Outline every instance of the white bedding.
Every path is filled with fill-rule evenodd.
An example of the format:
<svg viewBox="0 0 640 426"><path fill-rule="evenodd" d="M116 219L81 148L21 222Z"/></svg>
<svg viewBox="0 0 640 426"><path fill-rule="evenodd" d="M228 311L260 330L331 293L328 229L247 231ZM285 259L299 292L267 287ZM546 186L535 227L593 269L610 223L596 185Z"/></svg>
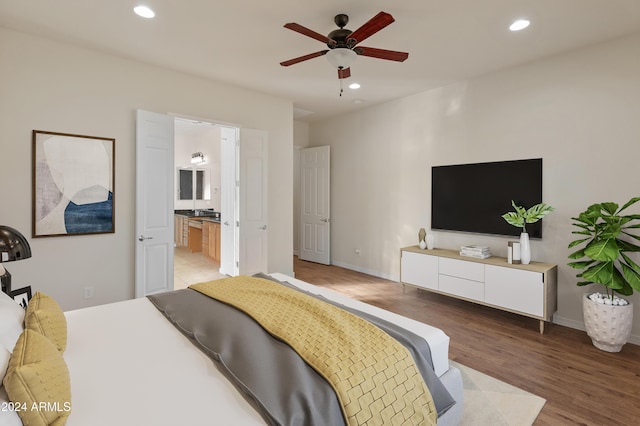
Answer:
<svg viewBox="0 0 640 426"><path fill-rule="evenodd" d="M72 397L72 409L67 426L133 425L263 425L264 421L217 369L212 361L179 332L146 298L132 300L67 312L68 342L64 357L70 369ZM274 278L289 282L306 290L394 322L424 337L429 342L437 375L450 382L461 382L448 366L448 351L449 339L441 330L346 297L325 288L317 287L281 274L273 274ZM444 417L458 418L448 414Z"/></svg>
<svg viewBox="0 0 640 426"><path fill-rule="evenodd" d="M145 298L67 312L68 332L67 350L63 353L71 375L72 407L67 426L136 425L190 425L209 424L232 425L264 425L264 421L217 369L211 359L198 349L185 337Z"/></svg>

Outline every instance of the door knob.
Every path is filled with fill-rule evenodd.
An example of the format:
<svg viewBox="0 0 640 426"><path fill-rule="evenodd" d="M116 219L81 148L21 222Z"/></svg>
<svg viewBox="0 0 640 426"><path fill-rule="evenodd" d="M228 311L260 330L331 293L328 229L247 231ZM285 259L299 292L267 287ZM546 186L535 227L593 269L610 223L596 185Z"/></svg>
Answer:
<svg viewBox="0 0 640 426"><path fill-rule="evenodd" d="M142 235L141 234L138 238L139 241L143 241L147 239L153 239L153 237L146 237Z"/></svg>
<svg viewBox="0 0 640 426"><path fill-rule="evenodd" d="M322 219L321 220L321 221L329 223L327 222L330 222L330 219L326 218Z"/></svg>
<svg viewBox="0 0 640 426"><path fill-rule="evenodd" d="M268 229L267 228L267 225L262 225L264 226L259 227L259 229L264 230Z"/></svg>
<svg viewBox="0 0 640 426"><path fill-rule="evenodd" d="M226 226L229 226L229 222L227 221L226 220L223 224Z"/></svg>

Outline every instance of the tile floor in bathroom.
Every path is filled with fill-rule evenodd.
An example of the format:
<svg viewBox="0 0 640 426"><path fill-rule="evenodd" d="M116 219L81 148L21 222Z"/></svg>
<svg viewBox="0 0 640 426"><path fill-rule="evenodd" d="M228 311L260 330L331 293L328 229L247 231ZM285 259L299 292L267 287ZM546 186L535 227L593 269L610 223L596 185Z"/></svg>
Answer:
<svg viewBox="0 0 640 426"><path fill-rule="evenodd" d="M192 284L209 281L226 277L219 272L219 263L215 262L201 253L191 253L187 247L176 247L174 251L174 289L178 290L187 287Z"/></svg>

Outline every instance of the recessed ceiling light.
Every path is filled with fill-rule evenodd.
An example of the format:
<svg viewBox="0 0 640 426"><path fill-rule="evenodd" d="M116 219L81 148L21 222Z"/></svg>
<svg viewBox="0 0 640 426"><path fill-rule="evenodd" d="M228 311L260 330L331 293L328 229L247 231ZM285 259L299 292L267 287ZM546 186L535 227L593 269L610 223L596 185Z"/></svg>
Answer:
<svg viewBox="0 0 640 426"><path fill-rule="evenodd" d="M149 19L154 17L155 16L155 12L153 10L148 7L143 5L140 5L133 8L134 12L141 17Z"/></svg>
<svg viewBox="0 0 640 426"><path fill-rule="evenodd" d="M518 19L511 24L509 28L512 31L518 31L522 30L526 28L530 25L530 21L526 19Z"/></svg>
<svg viewBox="0 0 640 426"><path fill-rule="evenodd" d="M351 83L349 86L350 89L359 89L361 87L359 83Z"/></svg>

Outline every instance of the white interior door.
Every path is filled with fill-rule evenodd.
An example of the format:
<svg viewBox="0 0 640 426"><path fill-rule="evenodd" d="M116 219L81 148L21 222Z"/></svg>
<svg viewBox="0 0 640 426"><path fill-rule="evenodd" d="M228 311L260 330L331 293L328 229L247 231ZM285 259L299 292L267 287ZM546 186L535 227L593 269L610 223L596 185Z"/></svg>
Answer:
<svg viewBox="0 0 640 426"><path fill-rule="evenodd" d="M221 248L220 273L231 276L238 276L238 250L236 221L238 220L236 204L237 186L237 145L238 137L236 128L222 127L221 132L221 219Z"/></svg>
<svg viewBox="0 0 640 426"><path fill-rule="evenodd" d="M330 265L330 146L324 146L320 147L306 148L301 150L300 164L301 188L300 201L301 219L299 259Z"/></svg>
<svg viewBox="0 0 640 426"><path fill-rule="evenodd" d="M174 222L173 208L174 174L174 119L167 115L137 110L136 133L136 268L135 295L137 297L173 290Z"/></svg>
<svg viewBox="0 0 640 426"><path fill-rule="evenodd" d="M246 275L262 272L268 273L268 209L267 200L268 192L267 188L268 158L268 135L266 131L250 129L240 129L239 148L239 179L238 190L239 226L238 231L239 239L239 273Z"/></svg>

